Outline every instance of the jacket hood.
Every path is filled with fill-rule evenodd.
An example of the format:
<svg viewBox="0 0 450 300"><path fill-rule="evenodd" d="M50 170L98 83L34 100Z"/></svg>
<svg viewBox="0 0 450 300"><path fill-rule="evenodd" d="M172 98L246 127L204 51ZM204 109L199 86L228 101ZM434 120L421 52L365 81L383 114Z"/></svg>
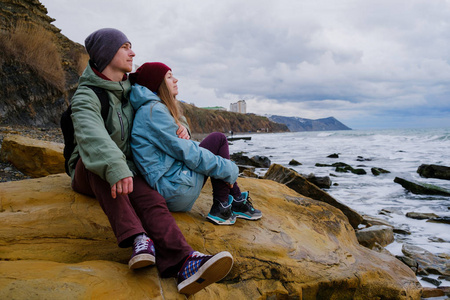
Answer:
<svg viewBox="0 0 450 300"><path fill-rule="evenodd" d="M160 98L153 92L147 88L138 84L135 83L131 88L130 101L132 105L136 112L141 106L153 101L157 101L161 102Z"/></svg>

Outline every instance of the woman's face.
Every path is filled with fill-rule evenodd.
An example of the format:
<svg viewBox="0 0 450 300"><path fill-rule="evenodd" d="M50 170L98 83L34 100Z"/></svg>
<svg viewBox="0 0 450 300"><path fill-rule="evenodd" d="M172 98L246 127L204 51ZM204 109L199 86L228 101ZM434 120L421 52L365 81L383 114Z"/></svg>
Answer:
<svg viewBox="0 0 450 300"><path fill-rule="evenodd" d="M165 81L168 88L170 92L173 96L177 96L178 94L178 89L177 85L178 79L176 79L173 75L172 71L169 70L166 74L165 77Z"/></svg>

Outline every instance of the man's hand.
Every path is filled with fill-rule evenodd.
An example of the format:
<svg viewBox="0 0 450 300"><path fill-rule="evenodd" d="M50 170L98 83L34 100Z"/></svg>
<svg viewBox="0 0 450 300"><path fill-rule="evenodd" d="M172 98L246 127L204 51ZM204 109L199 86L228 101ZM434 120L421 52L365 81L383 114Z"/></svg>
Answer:
<svg viewBox="0 0 450 300"><path fill-rule="evenodd" d="M190 138L188 131L183 125L179 124L178 123L179 127L176 133L178 137L182 139L186 139L189 140Z"/></svg>
<svg viewBox="0 0 450 300"><path fill-rule="evenodd" d="M128 177L120 180L112 186L111 191L111 196L115 199L117 195L126 195L133 192L133 177Z"/></svg>

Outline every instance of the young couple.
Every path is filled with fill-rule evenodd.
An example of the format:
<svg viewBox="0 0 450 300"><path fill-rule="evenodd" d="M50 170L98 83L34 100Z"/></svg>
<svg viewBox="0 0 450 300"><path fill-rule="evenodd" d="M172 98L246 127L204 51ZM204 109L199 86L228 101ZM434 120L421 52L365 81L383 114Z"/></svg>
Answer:
<svg viewBox="0 0 450 300"><path fill-rule="evenodd" d="M175 97L178 93L175 79L169 67L160 63L146 63L130 76L134 87L127 78L127 73L132 71L132 65L135 54L128 39L120 30L106 28L95 31L85 39L85 46L91 60L79 80L79 86L72 99L72 119L74 124L76 147L69 161L73 189L78 192L96 197L108 218L120 247L134 247L128 267L135 269L155 264L162 277L178 277L178 292L185 294L193 294L226 276L231 269L233 262L232 254L225 251L212 255L203 254L192 249L183 236L170 211L187 211L191 209L207 177L211 177L213 188L213 204L207 219L216 224L233 224L236 217L253 220L261 218L261 212L253 208L247 192L241 193L237 184L237 167L229 160L228 145L224 135L217 133L212 134L199 144L191 140L185 119L181 115ZM91 86L101 88L108 93L110 107L108 117L104 120L101 114L101 104ZM135 108L137 112L134 121Z"/></svg>

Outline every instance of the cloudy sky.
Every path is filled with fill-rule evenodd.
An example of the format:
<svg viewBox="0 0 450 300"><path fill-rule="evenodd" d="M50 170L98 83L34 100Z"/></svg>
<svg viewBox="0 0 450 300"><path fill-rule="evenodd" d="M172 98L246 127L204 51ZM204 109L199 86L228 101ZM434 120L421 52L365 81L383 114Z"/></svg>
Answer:
<svg viewBox="0 0 450 300"><path fill-rule="evenodd" d="M114 27L124 32L132 42L136 54L135 65L150 61L161 61L170 66L179 80L180 99L198 106L222 106L229 109L230 103L244 98L247 103L247 111L261 115L273 114L314 119L333 116L353 129L391 128L450 127L450 0L271 0L228 0L224 1L154 0L41 0L63 34L82 45L86 36L97 29L105 27Z"/></svg>

